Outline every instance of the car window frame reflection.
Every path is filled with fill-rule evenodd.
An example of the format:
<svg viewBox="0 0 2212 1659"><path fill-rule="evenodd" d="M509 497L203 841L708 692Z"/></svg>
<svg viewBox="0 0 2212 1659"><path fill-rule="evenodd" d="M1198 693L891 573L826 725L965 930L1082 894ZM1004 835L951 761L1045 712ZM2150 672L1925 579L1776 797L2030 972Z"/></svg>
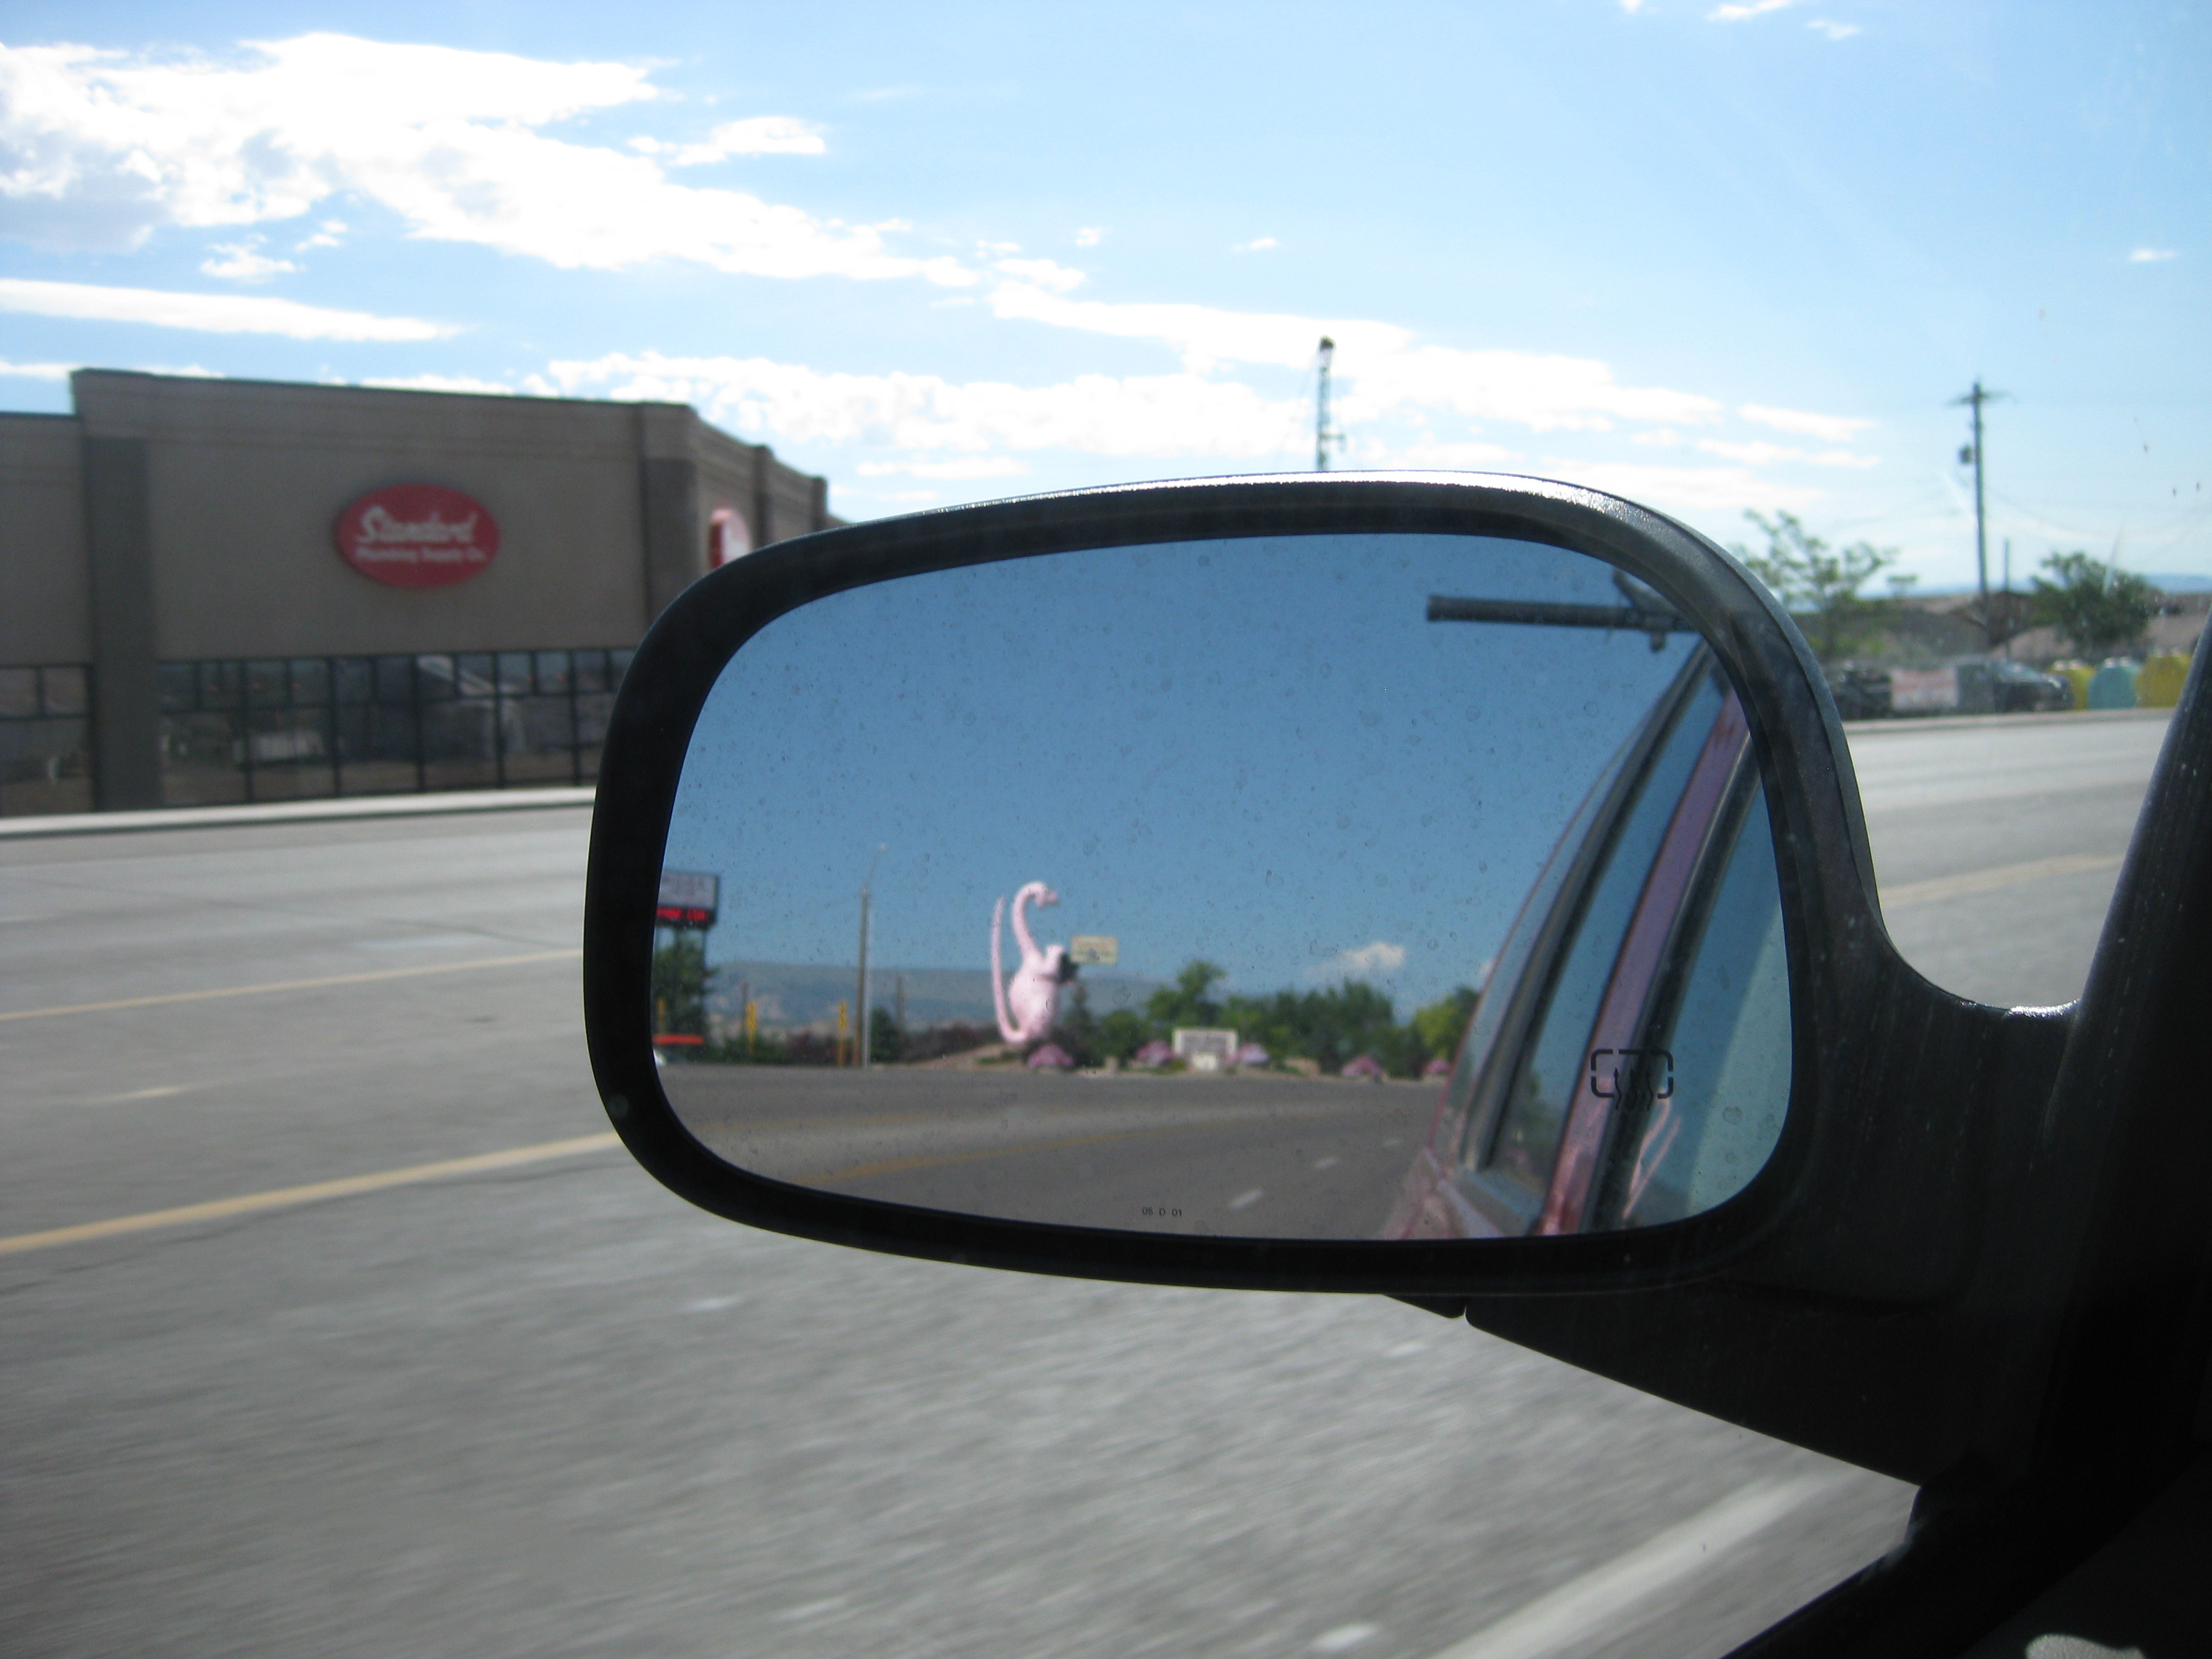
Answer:
<svg viewBox="0 0 2212 1659"><path fill-rule="evenodd" d="M1589 792L1511 927L1452 1070L1428 1146L1419 1153L1382 1236L1392 1238L1492 1238L1601 1231L1637 1225L1635 1179L1654 1105L1671 1086L1671 1060L1662 1041L1679 1017L1717 895L1747 834L1771 834L1745 710L1708 646L1701 645ZM1647 799L1658 768L1709 689L1721 695L1692 739L1699 745L1650 860L1637 879L1638 892L1580 1044L1581 1064L1549 1155L1537 1165L1542 1198L1500 1162L1510 1105L1544 1036L1564 969L1589 919L1592 899L1613 872L1624 833ZM1629 1056L1613 1086L1604 1090L1588 1058L1601 1050Z"/></svg>

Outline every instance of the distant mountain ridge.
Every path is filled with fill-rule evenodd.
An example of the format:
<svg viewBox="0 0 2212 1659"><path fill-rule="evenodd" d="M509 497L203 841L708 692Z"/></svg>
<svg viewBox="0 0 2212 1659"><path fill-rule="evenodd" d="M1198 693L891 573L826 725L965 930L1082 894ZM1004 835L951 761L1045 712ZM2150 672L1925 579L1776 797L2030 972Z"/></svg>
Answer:
<svg viewBox="0 0 2212 1659"><path fill-rule="evenodd" d="M738 960L714 966L706 999L708 1012L722 1022L739 1022L747 997L757 1004L759 1021L764 1028L835 1027L838 1003L853 1004L856 991L857 967ZM906 1023L910 1029L960 1022L992 1028L996 1021L989 971L981 969L872 967L869 973L869 1003L896 1011L902 979ZM1078 980L1096 1017L1119 1008L1139 1009L1164 981L1109 970L1084 969ZM1074 987L1062 995L1065 1008Z"/></svg>

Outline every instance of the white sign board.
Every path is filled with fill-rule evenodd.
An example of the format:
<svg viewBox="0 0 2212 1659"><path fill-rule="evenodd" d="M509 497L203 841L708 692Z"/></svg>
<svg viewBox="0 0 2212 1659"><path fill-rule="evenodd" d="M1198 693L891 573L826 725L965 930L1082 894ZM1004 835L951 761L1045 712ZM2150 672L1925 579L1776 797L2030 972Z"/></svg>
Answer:
<svg viewBox="0 0 2212 1659"><path fill-rule="evenodd" d="M1118 937L1113 936L1084 935L1073 935L1069 945L1069 959L1079 965L1114 966L1118 963Z"/></svg>
<svg viewBox="0 0 2212 1659"><path fill-rule="evenodd" d="M1239 1046L1236 1030L1209 1028L1174 1028L1171 1036L1171 1050L1175 1058L1185 1061L1193 1071L1209 1072L1225 1070L1233 1066Z"/></svg>
<svg viewBox="0 0 2212 1659"><path fill-rule="evenodd" d="M714 874L663 868L660 878L655 920L665 925L710 928L714 923L718 907L719 878Z"/></svg>
<svg viewBox="0 0 2212 1659"><path fill-rule="evenodd" d="M1931 712L1955 709L1960 702L1959 678L1956 667L1920 670L1897 669L1890 671L1891 708L1896 713Z"/></svg>

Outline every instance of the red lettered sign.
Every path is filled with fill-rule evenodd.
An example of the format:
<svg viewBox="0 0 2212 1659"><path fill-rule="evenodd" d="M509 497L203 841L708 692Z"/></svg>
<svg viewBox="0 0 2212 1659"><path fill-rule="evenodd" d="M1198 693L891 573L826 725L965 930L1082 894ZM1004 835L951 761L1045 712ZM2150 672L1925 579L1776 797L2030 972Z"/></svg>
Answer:
<svg viewBox="0 0 2212 1659"><path fill-rule="evenodd" d="M349 565L371 579L392 586L416 588L441 586L464 581L489 567L499 549L500 535L495 520L480 503L457 490L431 484L403 484L376 490L353 501L337 518L333 532L337 550Z"/></svg>

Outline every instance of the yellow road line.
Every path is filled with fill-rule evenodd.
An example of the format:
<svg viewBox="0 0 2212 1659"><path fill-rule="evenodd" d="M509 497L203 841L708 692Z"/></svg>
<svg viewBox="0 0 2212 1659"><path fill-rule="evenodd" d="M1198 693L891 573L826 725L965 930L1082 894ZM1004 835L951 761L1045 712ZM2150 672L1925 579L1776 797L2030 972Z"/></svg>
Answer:
<svg viewBox="0 0 2212 1659"><path fill-rule="evenodd" d="M161 994L99 1002L0 1012L0 1022L55 1016L112 1011L362 983L579 958L580 949L571 949L282 981Z"/></svg>
<svg viewBox="0 0 2212 1659"><path fill-rule="evenodd" d="M1879 895L1884 910L2028 882L2114 868L2123 861L2120 854L2069 854L1882 888Z"/></svg>
<svg viewBox="0 0 2212 1659"><path fill-rule="evenodd" d="M616 1133L605 1133L304 1185L0 1238L0 1256L169 1227L222 1219L422 1182L501 1170L608 1149L619 1144Z"/></svg>

